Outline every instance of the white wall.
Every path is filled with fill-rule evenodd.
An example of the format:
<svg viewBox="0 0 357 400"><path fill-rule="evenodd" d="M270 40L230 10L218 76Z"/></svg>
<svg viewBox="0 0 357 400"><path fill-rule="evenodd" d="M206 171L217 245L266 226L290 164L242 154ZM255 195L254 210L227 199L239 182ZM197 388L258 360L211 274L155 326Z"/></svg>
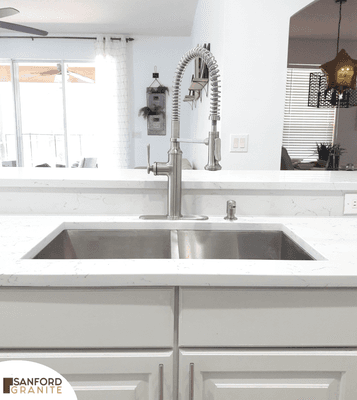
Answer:
<svg viewBox="0 0 357 400"><path fill-rule="evenodd" d="M170 145L171 125L171 118L172 84L175 71L178 63L183 54L191 48L191 42L189 37L159 37L135 36L135 40L132 44L132 69L133 73L132 80L134 96L131 98L132 144L132 158L134 162L132 167L139 166L146 166L146 147L149 143L151 147L151 163L156 161L161 162L167 161L167 154ZM150 86L153 82L152 74L156 65L159 75L159 80L162 85L169 87L170 94L166 96L166 136L152 136L147 135L147 121L142 117L138 117L138 112L142 107L146 106L146 88ZM187 104L183 104L183 109L181 121L181 131L184 132L190 131L190 118ZM187 145L182 144L183 156L191 161L191 148ZM183 87L187 87L190 81L190 74L185 74L183 81ZM186 136L190 137L190 134L185 134L181 137Z"/></svg>
<svg viewBox="0 0 357 400"><path fill-rule="evenodd" d="M212 52L217 58L222 74L222 106L220 130L222 141L222 168L227 169L279 169L280 165L287 56L290 17L311 2L310 0L277 0L272 2L264 0L245 1L229 0L200 0L197 8L192 37L193 43L207 41L212 43ZM229 153L230 134L249 134L248 153ZM198 136L204 137L207 130L207 121L202 117L193 124ZM194 160L199 168L203 167L205 159L200 150Z"/></svg>

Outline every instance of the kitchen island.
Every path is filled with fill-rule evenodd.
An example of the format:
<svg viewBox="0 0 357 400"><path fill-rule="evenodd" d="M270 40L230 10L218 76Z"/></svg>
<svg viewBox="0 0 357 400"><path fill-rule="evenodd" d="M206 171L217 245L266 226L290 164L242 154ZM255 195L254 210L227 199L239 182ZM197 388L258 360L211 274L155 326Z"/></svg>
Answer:
<svg viewBox="0 0 357 400"><path fill-rule="evenodd" d="M1 182L1 198L13 212L3 210L0 219L0 340L1 344L0 361L17 359L33 361L49 366L63 375L73 386L79 399L164 399L243 399L271 398L282 400L301 398L329 400L355 400L357 387L357 217L343 215L343 194L357 192L357 181L348 171L339 176L326 172L321 182L315 181L311 175L291 175L279 172L258 176L257 172L224 174L208 173L210 178L184 177L185 198L193 197L199 214L215 209L207 221L144 221L137 218L140 213L157 213L165 208L163 197L158 198L160 190L165 195L166 182L134 172L115 180L90 179L91 173L87 179L38 179L25 174L20 180L7 178ZM281 230L313 256L315 260L278 260L122 259L31 259L35 254L64 229L108 229ZM237 201L237 221L224 221L225 201L232 198ZM48 201L43 213L39 213L41 197ZM266 214L252 212L262 204ZM127 198L139 200L127 207ZM116 208L129 212L113 213ZM137 173L144 179L137 183Z"/></svg>

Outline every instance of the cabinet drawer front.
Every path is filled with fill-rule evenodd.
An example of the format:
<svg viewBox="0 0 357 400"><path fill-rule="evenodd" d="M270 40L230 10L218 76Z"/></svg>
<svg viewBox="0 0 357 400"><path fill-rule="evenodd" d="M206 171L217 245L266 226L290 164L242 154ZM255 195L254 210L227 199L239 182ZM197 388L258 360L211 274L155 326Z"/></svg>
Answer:
<svg viewBox="0 0 357 400"><path fill-rule="evenodd" d="M179 342L180 346L198 346L202 347L231 346L269 346L273 347L288 346L357 346L357 290L353 289L206 289L187 289L180 290L180 319Z"/></svg>
<svg viewBox="0 0 357 400"><path fill-rule="evenodd" d="M0 293L0 348L91 348L172 347L173 343L173 289L146 289L142 288L116 289L48 289L44 288L26 289L1 288Z"/></svg>

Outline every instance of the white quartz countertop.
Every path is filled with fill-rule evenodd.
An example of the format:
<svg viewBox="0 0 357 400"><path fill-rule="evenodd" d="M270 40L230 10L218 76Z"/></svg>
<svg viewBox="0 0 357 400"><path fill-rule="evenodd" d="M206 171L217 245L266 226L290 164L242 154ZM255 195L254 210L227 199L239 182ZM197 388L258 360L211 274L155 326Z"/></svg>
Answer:
<svg viewBox="0 0 357 400"><path fill-rule="evenodd" d="M205 221L143 221L136 217L88 216L2 215L0 219L0 286L104 287L127 286L189 286L318 287L357 287L357 219L346 217L342 218L334 217L241 217L235 222L226 221L221 217L215 217ZM138 259L104 260L60 260L26 259L26 255L34 254L62 230L73 227L77 228L114 229L195 229L204 230L275 229L279 227L309 252L316 256L317 260L309 261L240 260L197 260L175 259L142 260Z"/></svg>
<svg viewBox="0 0 357 400"><path fill-rule="evenodd" d="M235 189L258 190L340 190L357 191L357 171L331 171L321 170L306 171L302 170L282 171L234 171L224 170L211 172L202 170L183 170L183 189ZM167 185L167 178L163 176L148 175L145 169L108 170L104 169L66 168L0 168L0 188L48 188L48 190L59 188L80 189L164 189Z"/></svg>

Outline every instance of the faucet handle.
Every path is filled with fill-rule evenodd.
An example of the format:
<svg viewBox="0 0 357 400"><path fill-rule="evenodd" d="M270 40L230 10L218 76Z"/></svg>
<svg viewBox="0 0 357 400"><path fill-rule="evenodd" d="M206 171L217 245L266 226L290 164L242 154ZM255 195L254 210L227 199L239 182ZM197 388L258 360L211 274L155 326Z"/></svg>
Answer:
<svg viewBox="0 0 357 400"><path fill-rule="evenodd" d="M150 174L150 172L153 172L153 166L150 166L150 144L147 144L147 173Z"/></svg>
<svg viewBox="0 0 357 400"><path fill-rule="evenodd" d="M217 161L221 161L221 140L220 138L216 138L215 141L215 157Z"/></svg>

